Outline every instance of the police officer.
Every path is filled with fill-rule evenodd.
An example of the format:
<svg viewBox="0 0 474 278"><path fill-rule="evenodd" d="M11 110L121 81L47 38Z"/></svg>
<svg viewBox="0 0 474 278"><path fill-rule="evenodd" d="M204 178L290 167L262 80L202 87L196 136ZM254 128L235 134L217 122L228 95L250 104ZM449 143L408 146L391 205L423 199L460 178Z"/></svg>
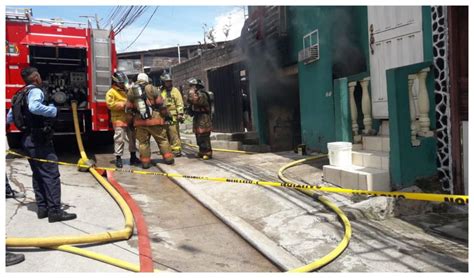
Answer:
<svg viewBox="0 0 474 278"><path fill-rule="evenodd" d="M193 131L195 134L197 143L199 147L198 157L206 160L212 158L212 150L210 136L212 129L212 112L210 94L204 90L204 83L200 79L192 78L187 81L190 88L188 93L187 100L189 105L187 111L190 116L193 116Z"/></svg>
<svg viewBox="0 0 474 278"><path fill-rule="evenodd" d="M136 155L137 146L136 148L135 129L131 120L125 112L125 106L127 99L127 91L128 79L124 72L118 71L112 75L112 86L106 94L106 104L111 113L111 120L114 130L114 153L116 158L115 165L118 168L123 168L123 163L121 157L123 154L125 142L128 142L128 146L130 154L130 165L141 163L140 162Z"/></svg>
<svg viewBox="0 0 474 278"><path fill-rule="evenodd" d="M21 71L22 78L27 85L21 90L27 90L27 104L22 107L22 112L27 119L27 129L24 134L22 140L22 146L27 155L31 157L36 158L57 161L58 158L55 152L52 139L53 137L52 120L57 116L58 110L50 101L48 95L44 93L40 87L42 83L41 77L37 69L33 67L27 67ZM70 220L77 218L76 214L68 213L61 209L61 186L59 169L56 163L41 162L29 159L29 163L32 171L33 188L37 205L37 215L39 219L48 217L49 223L54 222ZM11 108L6 119L8 123L13 122L13 113Z"/></svg>
<svg viewBox="0 0 474 278"><path fill-rule="evenodd" d="M179 123L184 123L184 109L183 100L180 92L177 88L173 86L171 77L168 73L161 76L161 79L164 84L161 94L170 113L172 117L172 121L167 127L167 133L170 144L174 155L178 157L181 156L181 143L179 131Z"/></svg>
<svg viewBox="0 0 474 278"><path fill-rule="evenodd" d="M136 136L139 142L140 159L143 169L147 169L151 167L151 161L150 138L152 135L157 143L164 160L166 164L174 164L174 156L167 138L166 131L166 125L171 121L171 117L162 98L159 89L148 83L149 77L144 73L140 73L137 78L136 85L132 86L128 91L127 98L127 110L133 111L134 126L136 127Z"/></svg>

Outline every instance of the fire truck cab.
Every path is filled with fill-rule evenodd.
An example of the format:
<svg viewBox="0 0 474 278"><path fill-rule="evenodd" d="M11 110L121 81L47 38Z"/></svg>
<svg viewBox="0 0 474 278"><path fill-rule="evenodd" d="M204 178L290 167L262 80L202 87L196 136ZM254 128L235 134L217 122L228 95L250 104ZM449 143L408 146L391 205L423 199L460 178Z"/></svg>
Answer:
<svg viewBox="0 0 474 278"><path fill-rule="evenodd" d="M113 30L92 29L90 22L86 23L70 22L59 19L43 19L33 18L31 9L6 9L6 106L7 112L11 105L11 100L15 93L25 85L21 77L21 70L28 66L33 66L38 69L43 80L43 91L51 96L59 110L58 117L54 125L55 135L70 134L74 132L72 113L70 106L72 100L78 101L78 110L81 132L87 134L98 132L107 132L111 130L108 111L105 101L105 95L111 85L111 74L116 71L117 60ZM10 147L18 146L20 141L19 132L13 124L7 130L8 143Z"/></svg>

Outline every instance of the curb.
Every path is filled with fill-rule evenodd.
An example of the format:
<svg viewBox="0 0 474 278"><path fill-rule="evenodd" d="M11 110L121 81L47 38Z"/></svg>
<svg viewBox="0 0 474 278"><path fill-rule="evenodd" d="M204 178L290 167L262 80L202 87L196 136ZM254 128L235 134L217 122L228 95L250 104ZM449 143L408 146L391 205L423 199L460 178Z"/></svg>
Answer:
<svg viewBox="0 0 474 278"><path fill-rule="evenodd" d="M231 213L210 196L196 189L194 184L187 180L181 179L170 178L175 182L214 214L243 238L272 262L280 268L285 271L299 267L305 264L285 250L272 240L239 217ZM181 174L170 166L162 165L161 164L155 166L161 170L161 171L176 174Z"/></svg>

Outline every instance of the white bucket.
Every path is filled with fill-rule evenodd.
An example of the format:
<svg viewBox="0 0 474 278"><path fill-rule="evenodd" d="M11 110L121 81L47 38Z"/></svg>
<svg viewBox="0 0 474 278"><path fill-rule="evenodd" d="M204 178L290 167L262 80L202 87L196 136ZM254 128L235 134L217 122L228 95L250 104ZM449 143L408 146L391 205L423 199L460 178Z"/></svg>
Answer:
<svg viewBox="0 0 474 278"><path fill-rule="evenodd" d="M330 165L340 167L351 167L352 165L352 143L350 142L332 142L327 144L329 160L330 161Z"/></svg>

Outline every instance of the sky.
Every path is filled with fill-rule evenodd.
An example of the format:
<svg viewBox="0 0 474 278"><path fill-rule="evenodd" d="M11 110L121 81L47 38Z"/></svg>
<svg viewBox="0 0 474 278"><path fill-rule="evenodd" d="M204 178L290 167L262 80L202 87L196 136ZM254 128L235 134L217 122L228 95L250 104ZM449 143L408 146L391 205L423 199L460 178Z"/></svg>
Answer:
<svg viewBox="0 0 474 278"><path fill-rule="evenodd" d="M126 49L135 39L151 16L156 6L149 6L146 12L131 25L125 29L116 36L116 47L118 52L126 52L170 47L180 45L198 44L198 41L203 42L203 25L206 24L209 28L214 26L216 41L223 41L226 39L223 31L223 27L230 22L231 28L227 39L230 40L240 36L240 32L244 22L244 6L228 6L159 6L151 21L135 43L127 49ZM65 20L72 21L86 22L87 19L79 17L80 16L97 14L103 25L107 19L115 6L27 6L33 9L33 17L38 18L61 18ZM25 6L14 6L15 7L27 7Z"/></svg>

